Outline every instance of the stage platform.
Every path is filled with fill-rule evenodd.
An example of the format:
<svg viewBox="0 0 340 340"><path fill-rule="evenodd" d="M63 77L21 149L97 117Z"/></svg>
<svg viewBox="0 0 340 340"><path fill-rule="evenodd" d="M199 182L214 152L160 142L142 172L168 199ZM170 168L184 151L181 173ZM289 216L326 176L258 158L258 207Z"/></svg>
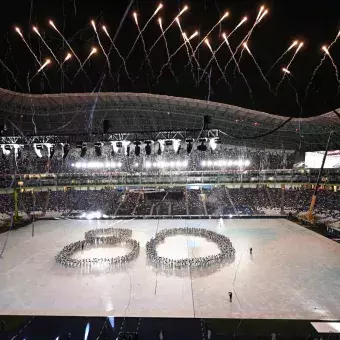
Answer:
<svg viewBox="0 0 340 340"><path fill-rule="evenodd" d="M340 245L285 219L165 220L122 220L116 221L74 220L40 221L35 224L35 236L31 237L32 225L10 232L0 265L0 314L40 315L142 317L248 318L325 320L340 320ZM145 243L160 229L186 226L205 228L229 236L236 250L235 261L221 268L183 275L170 275L146 264ZM140 255L123 271L94 270L90 272L72 268L63 268L55 262L54 257L65 245L84 238L85 231L101 227L105 228L115 226L133 229L133 238L141 243ZM215 245L204 240L184 240L182 235L178 241L169 239L159 249L163 256L176 257L181 254L205 255L216 252ZM104 248L105 256L115 256L124 252L121 248ZM7 234L0 234L0 246L5 245ZM228 291L233 291L233 302L229 302ZM253 256L249 252L249 247L253 247Z"/></svg>

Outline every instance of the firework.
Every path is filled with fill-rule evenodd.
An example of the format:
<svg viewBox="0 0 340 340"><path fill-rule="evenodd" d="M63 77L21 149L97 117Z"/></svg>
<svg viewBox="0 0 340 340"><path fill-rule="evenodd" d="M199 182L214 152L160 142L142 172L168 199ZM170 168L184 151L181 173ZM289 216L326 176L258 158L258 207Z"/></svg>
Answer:
<svg viewBox="0 0 340 340"><path fill-rule="evenodd" d="M182 43L172 55L171 54L169 59L168 57L168 62L163 65L157 78L157 83L159 80L159 79L161 76L165 67L168 66L172 58L186 45L186 41L183 43ZM196 31L188 38L189 41L193 39L194 38L200 34L198 33L200 32Z"/></svg>
<svg viewBox="0 0 340 340"><path fill-rule="evenodd" d="M229 16L229 12L226 12L220 19L211 29L203 38L198 44L195 49L193 55L194 56L201 44L206 41L206 40L210 34L223 20Z"/></svg>
<svg viewBox="0 0 340 340"><path fill-rule="evenodd" d="M284 52L274 63L270 68L266 74L267 76L271 71L285 55L293 48L299 43L298 40L295 40L285 52L284 50Z"/></svg>
<svg viewBox="0 0 340 340"><path fill-rule="evenodd" d="M34 32L38 35L46 47L50 52L51 54L58 64L60 67L60 63L59 61L55 55L52 50L41 35L37 27L33 26L33 28L32 28Z"/></svg>
<svg viewBox="0 0 340 340"><path fill-rule="evenodd" d="M49 20L49 23L52 28L57 32L64 42L68 47L73 55L74 55L80 65L82 64L80 60L68 42L61 33L55 25L53 21L51 20Z"/></svg>
<svg viewBox="0 0 340 340"><path fill-rule="evenodd" d="M247 17L244 17L236 27L230 32L228 36L226 36L223 32L222 36L225 36L226 40L227 39L232 36L235 32L241 25L247 21ZM199 81L200 82L207 70L209 66L214 59L214 57L212 56L207 64ZM215 51L214 53L216 54L222 47L224 44L224 42L222 42ZM230 52L233 54L231 50L229 45L228 44Z"/></svg>
<svg viewBox="0 0 340 340"><path fill-rule="evenodd" d="M304 44L305 43L301 42L300 43L293 56L287 66L286 69L289 70L289 68L294 60L297 54ZM277 95L278 90L285 78L285 76L289 73L285 72L284 73L284 74L277 86L276 90L275 91L275 95Z"/></svg>
<svg viewBox="0 0 340 340"><path fill-rule="evenodd" d="M271 86L269 82L266 78L262 71L262 70L256 60L254 56L250 50L247 43L245 41L243 45L244 48L249 54L252 58L261 75L263 79L267 84L270 91L272 92Z"/></svg>
<svg viewBox="0 0 340 340"><path fill-rule="evenodd" d="M164 33L162 24L162 20L160 17L158 20L161 31L164 38L165 48L166 46L167 60L171 59L170 58L170 55L168 45L166 38L166 36L162 33ZM168 67L169 65L169 69L173 76L176 80L177 82L177 79L174 72L172 68L171 62L169 62Z"/></svg>
<svg viewBox="0 0 340 340"><path fill-rule="evenodd" d="M326 47L328 46L323 46L322 49L329 58L335 71L336 78L338 83L338 85L340 85L339 76L339 74L337 66L334 61L334 60L331 55L328 48Z"/></svg>
<svg viewBox="0 0 340 340"><path fill-rule="evenodd" d="M162 33L156 40L152 46L151 47L147 56L142 63L141 67L141 69L144 63L150 55L152 51L156 45L159 41L171 27L174 23L176 20L176 18L179 18L182 14L188 10L188 6L184 6L184 7L180 12L171 22Z"/></svg>
<svg viewBox="0 0 340 340"><path fill-rule="evenodd" d="M109 60L108 55L105 51L102 44L99 36L98 33L95 22L93 21L95 20L91 20L91 24L93 28L96 35L97 40L102 51L107 61L108 66L110 71L111 71L111 65Z"/></svg>
<svg viewBox="0 0 340 340"><path fill-rule="evenodd" d="M41 65L41 64L39 60L27 42L24 37L19 27L15 27L15 31L18 33L22 40L25 44L26 46L29 50L31 54L32 54L36 61L39 65L40 67Z"/></svg>
<svg viewBox="0 0 340 340"><path fill-rule="evenodd" d="M208 39L206 39L205 42L212 54L217 66L221 73L223 78L228 86L229 86L229 87L232 92L232 88L230 84L227 80L223 72L223 71L220 66L216 57L215 58L215 54L214 51L213 51Z"/></svg>
<svg viewBox="0 0 340 340"><path fill-rule="evenodd" d="M222 34L224 40L232 56L233 61L234 61L238 71L242 77L244 81L245 82L248 89L249 95L253 103L254 103L254 101L251 88L245 76L241 70L238 63L232 51L229 43L228 38L230 35L228 37L224 34Z"/></svg>
<svg viewBox="0 0 340 340"><path fill-rule="evenodd" d="M118 55L122 61L122 65L121 65L118 70L118 75L120 70L123 64L125 72L131 82L133 83L133 81L127 69L126 61L119 51L110 35L106 26L104 25L103 24L102 29L110 41L111 43L109 54L112 48L113 47Z"/></svg>
<svg viewBox="0 0 340 340"><path fill-rule="evenodd" d="M235 50L232 54L232 56L228 61L225 67L224 68L224 73L225 73L228 66L233 59L236 55L239 50L243 45L244 42L248 42L253 32L256 27L260 22L263 18L264 16L268 14L268 10L267 9L265 10L263 5L260 9L256 19L252 27L241 41L239 45L237 46ZM237 63L238 64L239 64L242 58L244 47L241 52L241 55ZM236 71L236 66L235 68L235 73Z"/></svg>
<svg viewBox="0 0 340 340"><path fill-rule="evenodd" d="M307 98L309 89L318 70L319 70L327 56L326 52L325 52L320 62L313 72L310 81L307 86L306 90L305 91L305 99ZM332 42L328 47L327 50L329 51L334 44L336 43L340 36L340 31L339 31L336 36L334 40Z"/></svg>
<svg viewBox="0 0 340 340"><path fill-rule="evenodd" d="M142 41L142 45L144 50L145 56L146 54L146 59L149 65L151 71L152 77L153 75L153 71L150 59L148 56L148 53L147 53L145 41L141 30L140 29L138 21L137 14L135 11L133 14L137 28L139 33L138 36L140 36Z"/></svg>
<svg viewBox="0 0 340 340"><path fill-rule="evenodd" d="M137 15L135 12L133 16L138 27L139 32L127 56L126 57L126 61L127 61L134 49L139 39L142 35L142 34L148 26L151 21L156 15L163 7L163 6L164 5L160 4L141 30L139 30L139 28L137 19Z"/></svg>
<svg viewBox="0 0 340 340"><path fill-rule="evenodd" d="M78 70L73 79L74 80L78 74L83 68L86 63L91 57L92 55L97 53L98 51L96 47L93 47L90 52L88 56L85 60L80 66Z"/></svg>

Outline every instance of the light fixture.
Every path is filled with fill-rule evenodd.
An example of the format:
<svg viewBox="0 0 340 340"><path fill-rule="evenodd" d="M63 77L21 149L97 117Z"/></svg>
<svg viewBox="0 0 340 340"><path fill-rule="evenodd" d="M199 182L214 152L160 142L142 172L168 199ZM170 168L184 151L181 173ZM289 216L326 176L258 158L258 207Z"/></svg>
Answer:
<svg viewBox="0 0 340 340"><path fill-rule="evenodd" d="M39 144L35 144L33 145L36 155L40 158L42 158L42 155L43 145Z"/></svg>
<svg viewBox="0 0 340 340"><path fill-rule="evenodd" d="M190 154L192 150L193 146L193 141L192 139L188 139L187 141L186 139L187 145L187 153Z"/></svg>
<svg viewBox="0 0 340 340"><path fill-rule="evenodd" d="M145 152L148 157L151 153L151 143L153 142L149 141L145 141Z"/></svg>
<svg viewBox="0 0 340 340"><path fill-rule="evenodd" d="M135 146L135 154L137 157L140 156L140 146L141 142L137 141L134 142Z"/></svg>
<svg viewBox="0 0 340 340"><path fill-rule="evenodd" d="M175 139L174 141L173 139L173 147L176 154L179 154L181 147L181 141L179 139Z"/></svg>
<svg viewBox="0 0 340 340"><path fill-rule="evenodd" d="M101 157L102 155L102 149L103 143L99 142L97 144L96 142L94 146L95 152L97 157Z"/></svg>
<svg viewBox="0 0 340 340"><path fill-rule="evenodd" d="M207 146L205 145L206 139L204 138L200 139L199 138L199 142L201 142L201 143L198 147L197 145L197 150L201 151L202 152L208 151L207 150Z"/></svg>
<svg viewBox="0 0 340 340"><path fill-rule="evenodd" d="M51 145L49 148L49 158L52 159L55 151L55 149L54 145Z"/></svg>
<svg viewBox="0 0 340 340"><path fill-rule="evenodd" d="M82 158L85 157L85 156L87 152L87 145L86 143L82 143L81 148L80 158L81 156Z"/></svg>
<svg viewBox="0 0 340 340"><path fill-rule="evenodd" d="M10 156L11 150L11 145L1 145L2 149L2 155L3 159L6 159L9 154Z"/></svg>
<svg viewBox="0 0 340 340"><path fill-rule="evenodd" d="M70 145L66 143L66 144L63 145L63 153L62 157L64 160L67 156L70 150Z"/></svg>

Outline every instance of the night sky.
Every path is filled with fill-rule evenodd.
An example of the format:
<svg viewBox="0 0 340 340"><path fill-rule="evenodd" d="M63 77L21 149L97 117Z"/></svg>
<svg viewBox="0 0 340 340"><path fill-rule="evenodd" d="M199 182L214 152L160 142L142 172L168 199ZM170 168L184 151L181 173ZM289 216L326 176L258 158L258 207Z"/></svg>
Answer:
<svg viewBox="0 0 340 340"><path fill-rule="evenodd" d="M6 0L6 10L1 11L0 28L1 32L0 55L1 61L14 73L15 81L10 72L0 65L0 87L17 91L36 93L83 92L101 91L142 92L200 99L226 103L256 110L288 116L305 117L327 112L340 106L337 90L338 86L335 71L329 57L326 57L306 98L305 91L314 70L323 56L322 46L331 44L340 29L340 4L335 0L320 2L301 0L270 1L238 0L223 1L217 0L173 0L163 1L163 8L150 23L143 35L148 51L161 33L157 18L162 17L164 29L186 4L190 9L180 17L183 30L190 36L197 29L201 35L191 40L194 50L198 43L215 24L227 10L231 13L208 37L214 51L222 41L221 32L231 32L244 16L248 15L248 21L240 27L230 39L231 49L235 49L254 23L261 5L265 5L269 12L255 29L248 44L264 74L283 52L297 39L303 40L304 44L290 67L291 75L283 81L277 96L270 92L267 85L248 52L244 51L240 67L251 87L254 100L251 100L248 89L242 77L235 69L235 64L231 62L224 76L233 88L231 92L214 60L198 85L197 78L202 72L212 55L208 47L202 43L196 54L201 69L200 73L194 60L191 68L185 46L171 61L175 78L167 66L157 83L157 77L167 58L164 40L160 40L150 55L151 66L143 62L145 55L141 38L126 63L133 82L126 75L121 59L113 48L109 58L111 66L110 71L89 20L95 20L103 47L107 53L110 48L110 42L100 27L105 24L111 36L115 34L130 0L109 1L101 0L91 1L69 0L23 0L19 2ZM159 1L135 0L124 22L115 43L121 55L125 57L129 52L138 34L137 28L132 15L133 11L137 11L141 29L159 5ZM55 30L48 23L49 18L53 20L82 62L86 59L93 45L98 48L98 53L92 56L75 78L79 64L74 57L63 65L63 72L32 28L35 24L59 60L63 60L69 50ZM294 47L268 75L268 79L274 92L283 74L282 67L286 66L294 53ZM15 30L15 26L20 27L24 36L42 64L47 57L54 61L45 68L46 79L41 72L32 79L39 66ZM166 34L170 55L184 42L176 22ZM216 55L219 64L223 70L230 57L230 52L225 44ZM329 50L335 62L340 67L340 40ZM297 95L303 110L296 101Z"/></svg>

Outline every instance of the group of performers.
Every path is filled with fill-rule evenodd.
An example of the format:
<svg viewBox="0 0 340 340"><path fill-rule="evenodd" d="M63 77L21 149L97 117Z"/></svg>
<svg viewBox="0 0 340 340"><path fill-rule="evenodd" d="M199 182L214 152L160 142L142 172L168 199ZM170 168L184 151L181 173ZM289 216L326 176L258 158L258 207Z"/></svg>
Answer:
<svg viewBox="0 0 340 340"><path fill-rule="evenodd" d="M222 262L234 258L235 254L235 250L229 238L225 236L203 228L174 228L172 229L164 229L157 233L156 236L146 243L146 253L149 260L155 264L165 267L177 269L185 267L208 267ZM194 258L172 259L158 256L156 248L160 243L164 242L165 238L170 236L174 236L177 235L181 235L202 237L217 244L220 250L220 254Z"/></svg>
<svg viewBox="0 0 340 340"><path fill-rule="evenodd" d="M187 267L196 267L203 268L212 266L234 258L235 254L235 250L229 238L225 236L203 228L173 228L162 230L155 235L156 236L146 243L146 254L148 259L155 264L167 268L179 269ZM139 242L131 238L132 234L132 229L110 228L100 228L86 232L84 240L74 242L66 246L59 252L55 258L57 262L66 267L90 267L94 265L113 266L118 266L126 264L138 256L140 248ZM192 258L174 259L158 256L156 248L160 243L164 242L165 238L170 236L181 235L201 237L215 243L221 251L216 255ZM88 258L78 259L74 257L75 253L91 247L100 247L114 245L120 245L122 244L131 250L124 256L96 258Z"/></svg>
<svg viewBox="0 0 340 340"><path fill-rule="evenodd" d="M140 247L139 242L130 238L132 235L132 230L128 229L111 228L91 230L85 233L85 240L74 242L64 247L55 257L56 261L62 265L68 267L80 267L97 265L110 266L118 266L126 264L138 256ZM123 243L130 250L128 254L122 256L99 258L89 258L77 259L72 256L77 252L85 250L84 249L96 246L113 245L119 245ZM109 234L111 236L101 236Z"/></svg>

